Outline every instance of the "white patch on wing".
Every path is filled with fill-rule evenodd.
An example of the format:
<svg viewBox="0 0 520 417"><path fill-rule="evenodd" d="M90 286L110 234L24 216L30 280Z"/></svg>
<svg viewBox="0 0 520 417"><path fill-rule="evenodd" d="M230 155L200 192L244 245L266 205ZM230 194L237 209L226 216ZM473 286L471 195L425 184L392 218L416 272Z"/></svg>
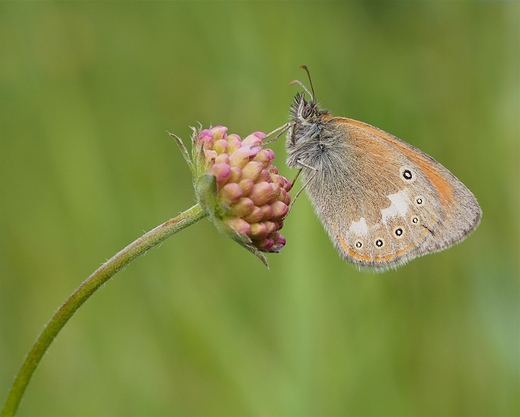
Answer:
<svg viewBox="0 0 520 417"><path fill-rule="evenodd" d="M398 192L387 196L391 201L390 207L381 210L382 218L383 223L386 224L388 218L394 217L398 215L405 216L408 210L409 203L408 194L407 190L401 190Z"/></svg>
<svg viewBox="0 0 520 417"><path fill-rule="evenodd" d="M367 225L364 217L360 217L362 218L358 221L356 222L352 222L349 230L354 234L357 236L366 236L368 233L368 227Z"/></svg>

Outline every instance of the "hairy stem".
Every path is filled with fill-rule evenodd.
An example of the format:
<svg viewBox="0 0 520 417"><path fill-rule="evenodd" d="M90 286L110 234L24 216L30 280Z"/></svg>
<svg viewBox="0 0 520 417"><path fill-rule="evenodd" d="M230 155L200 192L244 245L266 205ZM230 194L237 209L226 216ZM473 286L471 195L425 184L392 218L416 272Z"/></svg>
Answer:
<svg viewBox="0 0 520 417"><path fill-rule="evenodd" d="M34 343L12 385L1 414L2 417L14 416L31 377L43 356L56 336L72 316L85 301L101 286L115 274L133 260L164 240L206 216L206 214L198 204L184 212L151 230L130 244L106 262L94 272L72 293L46 325Z"/></svg>

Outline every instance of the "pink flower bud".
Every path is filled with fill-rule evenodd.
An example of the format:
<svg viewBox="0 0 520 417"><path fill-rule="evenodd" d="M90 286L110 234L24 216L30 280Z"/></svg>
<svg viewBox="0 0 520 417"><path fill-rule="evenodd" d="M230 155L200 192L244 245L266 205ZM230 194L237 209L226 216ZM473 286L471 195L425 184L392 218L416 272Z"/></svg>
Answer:
<svg viewBox="0 0 520 417"><path fill-rule="evenodd" d="M236 183L227 183L221 188L220 192L220 196L223 202L229 203L233 203L238 201L243 194L241 187Z"/></svg>
<svg viewBox="0 0 520 417"><path fill-rule="evenodd" d="M269 204L265 204L260 207L263 213L263 217L262 218L263 220L267 220L271 219L273 211L272 207L273 206Z"/></svg>
<svg viewBox="0 0 520 417"><path fill-rule="evenodd" d="M237 167L242 168L252 159L257 155L260 149L258 147L254 147L247 145L245 145L233 152L230 156L230 164Z"/></svg>
<svg viewBox="0 0 520 417"><path fill-rule="evenodd" d="M217 183L217 188L222 188L228 181L231 175L231 169L229 164L221 163L216 163L209 169L209 173L215 176Z"/></svg>
<svg viewBox="0 0 520 417"><path fill-rule="evenodd" d="M262 140L267 136L262 132L254 132L246 137L243 141L244 144L260 146L262 145Z"/></svg>
<svg viewBox="0 0 520 417"><path fill-rule="evenodd" d="M215 141L217 141L220 139L226 138L227 128L228 127L221 126L217 126L213 128L212 127L211 132Z"/></svg>
<svg viewBox="0 0 520 417"><path fill-rule="evenodd" d="M274 221L280 221L284 219L288 212L288 205L283 202L284 201L276 200L271 206L272 210L272 214L271 219Z"/></svg>
<svg viewBox="0 0 520 417"><path fill-rule="evenodd" d="M228 141L224 139L218 139L220 140L216 140L213 144L213 148L219 155L226 151L228 145Z"/></svg>
<svg viewBox="0 0 520 417"><path fill-rule="evenodd" d="M215 164L221 163L229 165L229 155L225 153L218 155L215 159Z"/></svg>
<svg viewBox="0 0 520 417"><path fill-rule="evenodd" d="M259 182L254 185L252 190L250 194L250 198L252 199L256 206L260 206L266 204L270 200L273 191L270 183L266 182Z"/></svg>
<svg viewBox="0 0 520 417"><path fill-rule="evenodd" d="M246 197L241 197L230 209L230 214L243 218L244 218L252 213L255 208L255 206L251 199L250 199Z"/></svg>
<svg viewBox="0 0 520 417"><path fill-rule="evenodd" d="M242 235L249 236L251 228L250 223L249 223L243 219L238 217L233 217L228 220L227 225L233 230L240 235Z"/></svg>
<svg viewBox="0 0 520 417"><path fill-rule="evenodd" d="M252 210L248 215L243 218L250 223L260 222L263 218L263 212L261 208L255 205Z"/></svg>
<svg viewBox="0 0 520 417"><path fill-rule="evenodd" d="M247 178L252 180L255 181L263 169L263 167L262 163L255 161L250 161L244 166L242 170L243 178Z"/></svg>
<svg viewBox="0 0 520 417"><path fill-rule="evenodd" d="M262 149L262 150L258 152L258 154L255 159L256 160L263 163L266 168L268 167L271 162L274 158L274 152L270 149Z"/></svg>
<svg viewBox="0 0 520 417"><path fill-rule="evenodd" d="M245 196L249 196L254 186L254 182L251 179L245 178L239 182L239 184L243 191Z"/></svg>
<svg viewBox="0 0 520 417"><path fill-rule="evenodd" d="M229 179L230 182L232 182L236 183L242 180L242 171L239 167L233 166L232 167L231 163L230 161L231 171L231 175Z"/></svg>
<svg viewBox="0 0 520 417"><path fill-rule="evenodd" d="M192 154L197 200L218 228L261 258L265 264L265 259L259 252L277 252L283 248L286 242L279 232L283 225L283 220L289 211L291 183L278 173L277 168L271 164L276 155L271 149L262 149L262 142L266 135L261 132L255 132L249 135L243 140L236 134L227 134L227 128L222 125L209 129L205 129L194 133Z"/></svg>
<svg viewBox="0 0 520 417"><path fill-rule="evenodd" d="M268 236L270 232L269 229L265 223L261 222L259 223L252 223L250 229L250 236L253 240L257 240L264 239Z"/></svg>

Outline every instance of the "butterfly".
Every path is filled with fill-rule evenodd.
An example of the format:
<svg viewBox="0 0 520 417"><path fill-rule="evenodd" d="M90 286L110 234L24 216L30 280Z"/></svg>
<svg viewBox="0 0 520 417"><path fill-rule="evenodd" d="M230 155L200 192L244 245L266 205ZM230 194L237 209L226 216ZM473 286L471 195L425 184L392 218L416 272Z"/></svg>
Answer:
<svg viewBox="0 0 520 417"><path fill-rule="evenodd" d="M472 192L447 169L427 154L387 132L366 123L343 117L333 117L329 111L321 109L316 102L308 67L302 66L309 76L310 91L298 80L291 82L301 85L304 91L296 95L291 106L286 144L288 167L301 170L304 187L317 215L341 256L358 267L380 271L398 267L417 257L446 249L466 238L479 224L482 212Z"/></svg>

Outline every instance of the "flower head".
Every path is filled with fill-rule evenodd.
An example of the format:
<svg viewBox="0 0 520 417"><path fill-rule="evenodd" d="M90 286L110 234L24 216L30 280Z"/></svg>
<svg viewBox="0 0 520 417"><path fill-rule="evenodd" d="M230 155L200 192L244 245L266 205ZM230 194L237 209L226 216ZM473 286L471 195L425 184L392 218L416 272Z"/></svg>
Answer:
<svg viewBox="0 0 520 417"><path fill-rule="evenodd" d="M198 202L219 230L235 240L259 257L267 265L265 258L260 252L278 252L284 247L286 240L279 232L283 225L283 221L289 210L291 182L279 174L277 168L271 164L276 154L270 149L263 149L262 142L266 135L261 132L254 132L242 140L237 134L227 134L227 127L217 126L212 128L200 130L193 129L192 146L192 154L190 158L180 139L173 135L176 139L192 171L194 186Z"/></svg>

